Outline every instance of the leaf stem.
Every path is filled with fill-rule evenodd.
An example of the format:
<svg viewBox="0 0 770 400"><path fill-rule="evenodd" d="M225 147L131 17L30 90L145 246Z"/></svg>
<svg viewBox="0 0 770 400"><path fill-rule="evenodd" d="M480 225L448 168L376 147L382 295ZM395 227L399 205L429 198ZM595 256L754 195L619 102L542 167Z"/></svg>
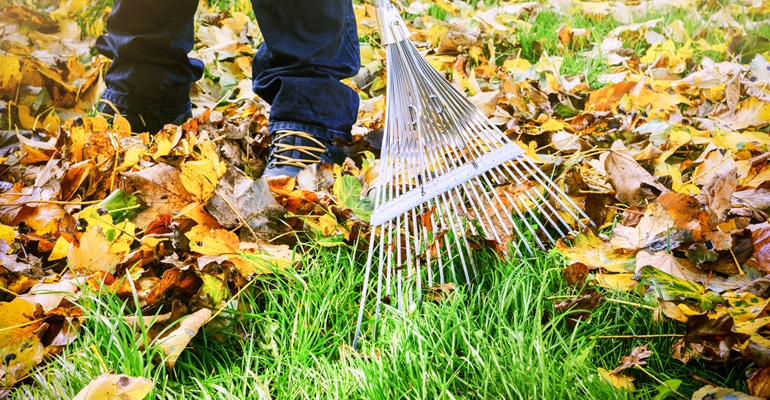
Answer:
<svg viewBox="0 0 770 400"><path fill-rule="evenodd" d="M588 338L589 340L600 339L645 339L654 338L677 337L684 337L684 334L643 334L641 335L611 335L589 336Z"/></svg>

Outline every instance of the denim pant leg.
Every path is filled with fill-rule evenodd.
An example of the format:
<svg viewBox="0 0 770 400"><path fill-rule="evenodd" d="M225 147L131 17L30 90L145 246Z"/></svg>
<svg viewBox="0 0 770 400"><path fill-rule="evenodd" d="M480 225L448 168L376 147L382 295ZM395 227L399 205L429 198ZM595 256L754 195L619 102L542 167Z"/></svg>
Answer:
<svg viewBox="0 0 770 400"><path fill-rule="evenodd" d="M258 50L253 62L253 91L271 104L269 131L273 132L286 129L304 131L326 140L333 140L334 136L351 141L350 131L357 118L359 98L356 92L339 81L357 73L360 67L360 58L356 23L351 0L251 0L261 32L265 40Z"/></svg>
<svg viewBox="0 0 770 400"><path fill-rule="evenodd" d="M101 97L125 109L150 117L159 117L163 119L172 119L190 110L191 104L189 95L192 84L202 76L204 66L200 60L190 59L187 55L194 45L194 16L199 0L115 0L113 9L107 19L107 34L98 38L96 45L98 52L113 60L105 75L106 88Z"/></svg>

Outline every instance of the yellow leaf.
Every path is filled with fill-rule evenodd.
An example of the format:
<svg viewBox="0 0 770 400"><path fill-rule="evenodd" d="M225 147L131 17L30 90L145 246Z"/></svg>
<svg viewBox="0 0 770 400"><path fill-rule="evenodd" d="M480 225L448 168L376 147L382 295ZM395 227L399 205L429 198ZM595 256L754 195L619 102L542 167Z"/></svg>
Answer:
<svg viewBox="0 0 770 400"><path fill-rule="evenodd" d="M624 254L617 252L609 242L603 240L594 233L589 230L580 233L575 238L572 246L568 246L561 241L557 242L556 249L566 257L571 263L576 262L580 262L592 269L603 268L610 272L621 273L630 273L634 271L635 265L635 259L633 255Z"/></svg>
<svg viewBox="0 0 770 400"><path fill-rule="evenodd" d="M95 116L97 117L89 118L91 125L91 132L107 132L109 128L109 124L105 117L100 115Z"/></svg>
<svg viewBox="0 0 770 400"><path fill-rule="evenodd" d="M316 222L311 219L309 219L305 222L309 225L314 229L320 232L324 236L330 236L338 233L338 223L335 217L328 214L321 215Z"/></svg>
<svg viewBox="0 0 770 400"><path fill-rule="evenodd" d="M209 321L212 315L211 310L205 308L199 310L183 319L178 328L174 330L167 336L158 342L159 346L165 355L165 364L167 368L172 368L181 353L190 341L197 333L201 327Z"/></svg>
<svg viewBox="0 0 770 400"><path fill-rule="evenodd" d="M632 377L620 374L614 374L610 371L606 370L603 368L598 368L599 376L605 381L613 386L618 389L632 391L636 390L633 384L634 378Z"/></svg>
<svg viewBox="0 0 770 400"><path fill-rule="evenodd" d="M89 206L78 213L78 217L86 220L88 229L93 226L99 226L109 243L109 252L113 254L124 254L129 252L131 243L135 240L134 234L137 227L133 223L127 220L117 224L114 224L110 213L105 213L101 215L95 206Z"/></svg>
<svg viewBox="0 0 770 400"><path fill-rule="evenodd" d="M34 305L23 299L17 298L10 302L0 302L0 354L6 355L13 354L16 358L8 359L0 369L0 379L5 387L11 386L19 379L27 375L29 371L42 361L45 351L36 332L40 327L42 322L39 318L42 314L42 310L39 305Z"/></svg>
<svg viewBox="0 0 770 400"><path fill-rule="evenodd" d="M658 161L663 162L676 152L681 146L688 144L691 140L691 136L687 131L674 129L669 132L667 148L659 158Z"/></svg>
<svg viewBox="0 0 770 400"><path fill-rule="evenodd" d="M172 144L168 139L164 138L160 138L156 137L155 143L156 147L156 150L152 157L156 162L159 158L168 156L171 152L172 148Z"/></svg>
<svg viewBox="0 0 770 400"><path fill-rule="evenodd" d="M511 59L504 61L503 66L504 70L511 74L519 74L524 72L531 67L531 63L527 60L522 58L515 59Z"/></svg>
<svg viewBox="0 0 770 400"><path fill-rule="evenodd" d="M21 70L21 64L17 56L9 55L0 55L0 92L4 92L9 93L14 91L18 85L22 77Z"/></svg>
<svg viewBox="0 0 770 400"><path fill-rule="evenodd" d="M595 275L601 286L614 290L629 291L633 290L639 282L632 279L635 274L633 273L603 273L600 271Z"/></svg>
<svg viewBox="0 0 770 400"><path fill-rule="evenodd" d="M672 182L672 188L675 192L694 195L699 193L700 189L698 186L689 183L685 184L682 180L681 171L675 166L665 163L656 164L655 176L666 177L670 177Z"/></svg>
<svg viewBox="0 0 770 400"><path fill-rule="evenodd" d="M48 258L49 261L53 261L66 258L69 251L69 247L70 243L62 236L59 236Z"/></svg>
<svg viewBox="0 0 770 400"><path fill-rule="evenodd" d="M439 24L432 25L427 34L427 38L429 42L435 47L439 45L444 39L449 31L449 29L446 25Z"/></svg>
<svg viewBox="0 0 770 400"><path fill-rule="evenodd" d="M12 244L16 236L15 229L9 226L2 224L0 224L0 240L4 240L8 245Z"/></svg>
<svg viewBox="0 0 770 400"><path fill-rule="evenodd" d="M181 181L185 188L192 196L195 201L202 201L208 199L214 192L219 180L216 167L209 158L202 160L185 162L181 166Z"/></svg>
<svg viewBox="0 0 770 400"><path fill-rule="evenodd" d="M134 167L140 161L142 156L146 155L146 149L139 147L132 147L127 150L123 158L123 161L120 166L116 167L118 172L128 170Z"/></svg>
<svg viewBox="0 0 770 400"><path fill-rule="evenodd" d="M560 121L550 118L546 121L546 122L541 125L541 130L548 132L553 132L557 131L565 129L564 128L564 123Z"/></svg>
<svg viewBox="0 0 770 400"><path fill-rule="evenodd" d="M722 131L713 133L712 134L711 143L719 147L736 152L740 150L760 150L766 147L770 147L770 137L767 133L752 131L734 132L736 131L726 132Z"/></svg>
<svg viewBox="0 0 770 400"><path fill-rule="evenodd" d="M29 107L25 105L18 105L17 108L19 121L23 129L31 130L35 128L37 123L37 119L31 115L31 111Z"/></svg>
<svg viewBox="0 0 770 400"><path fill-rule="evenodd" d="M55 111L50 111L46 116L43 121L42 126L49 132L58 132L60 128L61 122L60 118Z"/></svg>
<svg viewBox="0 0 770 400"><path fill-rule="evenodd" d="M133 377L122 374L108 374L106 373L94 379L77 394L72 400L93 400L110 399L133 400L140 400L145 398L153 388L153 381L143 377Z"/></svg>
<svg viewBox="0 0 770 400"><path fill-rule="evenodd" d="M130 136L132 130L130 124L126 118L121 115L115 115L113 122L113 130L117 133L122 137L126 137Z"/></svg>
<svg viewBox="0 0 770 400"><path fill-rule="evenodd" d="M239 252L239 238L235 233L222 229L211 229L204 225L197 225L184 235L190 240L190 249L195 252L204 255L213 255L234 254Z"/></svg>
<svg viewBox="0 0 770 400"><path fill-rule="evenodd" d="M123 254L110 253L110 243L103 233L101 226L94 226L87 228L85 233L81 235L79 245L71 242L67 257L68 263L75 271L79 271L83 270L90 273L101 271L115 273L117 265L123 257Z"/></svg>
<svg viewBox="0 0 770 400"><path fill-rule="evenodd" d="M528 146L523 144L524 143L518 142L519 146L523 148L525 150L525 154L530 158L536 162L542 162L542 160L536 152L537 148L537 144L535 141L531 141Z"/></svg>

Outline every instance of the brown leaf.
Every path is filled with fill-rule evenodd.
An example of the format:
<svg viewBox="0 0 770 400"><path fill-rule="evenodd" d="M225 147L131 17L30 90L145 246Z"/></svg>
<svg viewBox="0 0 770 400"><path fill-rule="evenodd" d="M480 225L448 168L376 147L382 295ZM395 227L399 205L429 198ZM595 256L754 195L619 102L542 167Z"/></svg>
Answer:
<svg viewBox="0 0 770 400"><path fill-rule="evenodd" d="M766 272L770 272L770 224L765 223L751 230L751 234L753 243L753 254L759 267Z"/></svg>
<svg viewBox="0 0 770 400"><path fill-rule="evenodd" d="M438 284L425 289L424 299L428 301L435 302L440 302L446 299L457 289L457 285L455 283L449 282L450 283Z"/></svg>
<svg viewBox="0 0 770 400"><path fill-rule="evenodd" d="M713 178L706 183L701 190L695 197L699 202L706 205L715 215L715 222L723 219L732 205L731 199L738 183L735 170L731 171L719 173Z"/></svg>
<svg viewBox="0 0 770 400"><path fill-rule="evenodd" d="M653 176L646 170L626 151L621 149L622 144L616 142L606 158L604 167L607 172L607 180L612 186L615 192L616 198L623 203L629 205L638 205L656 191L661 192L666 191L666 188L657 182Z"/></svg>
<svg viewBox="0 0 770 400"><path fill-rule="evenodd" d="M202 280L197 275L191 268L180 269L178 268L171 268L164 272L159 283L153 288L147 296L147 307L155 307L170 304L173 299L190 299L198 291L202 284Z"/></svg>
<svg viewBox="0 0 770 400"><path fill-rule="evenodd" d="M60 200L66 201L71 200L83 183L90 177L92 172L96 167L94 160L86 160L75 164L70 167L62 178L60 186L61 189ZM82 197L87 197L87 189L85 195Z"/></svg>
<svg viewBox="0 0 770 400"><path fill-rule="evenodd" d="M139 229L144 229L161 214L174 215L189 205L192 201L192 197L183 184L180 177L180 170L170 165L163 163L159 163L148 168L135 172L125 172L121 174L129 179L140 193L140 197L149 207L136 216L133 221Z"/></svg>
<svg viewBox="0 0 770 400"><path fill-rule="evenodd" d="M554 304L554 309L558 312L567 314L565 319L570 326L572 326L581 321L587 321L591 315L591 311L597 308L601 303L603 296L601 292L592 292L584 295L577 296L571 299L558 302Z"/></svg>
<svg viewBox="0 0 770 400"><path fill-rule="evenodd" d="M770 398L770 368L761 368L761 369L754 371L748 381L747 380L749 395L765 398Z"/></svg>
<svg viewBox="0 0 770 400"><path fill-rule="evenodd" d="M680 193L668 192L660 195L657 200L659 204L668 210L669 214L673 219L673 227L681 231L688 231L691 235L690 241L701 242L707 237L712 229L710 225L711 220L708 214L699 200L692 196Z"/></svg>
<svg viewBox="0 0 770 400"><path fill-rule="evenodd" d="M645 358L648 358L652 353L648 349L648 344L644 344L646 345L640 347L638 346L634 348L629 356L624 356L621 360L620 365L612 371L613 374L617 374L621 371L625 369L630 368L636 365L642 366L646 364Z"/></svg>
<svg viewBox="0 0 770 400"><path fill-rule="evenodd" d="M762 398L748 395L730 388L716 387L709 385L707 385L696 391L692 396L692 400L767 400Z"/></svg>
<svg viewBox="0 0 770 400"><path fill-rule="evenodd" d="M749 339L748 344L743 348L742 353L752 361L762 368L770 368L770 348L765 347L760 345Z"/></svg>
<svg viewBox="0 0 770 400"><path fill-rule="evenodd" d="M695 358L703 359L716 362L725 362L730 359L732 350L748 339L749 335L735 332L733 317L726 313L721 313L715 319L706 314L695 315L688 317L687 326L685 336L672 345L674 349L673 357L685 363Z"/></svg>
<svg viewBox="0 0 770 400"><path fill-rule="evenodd" d="M579 262L575 262L566 267L563 271L568 284L572 286L576 286L578 287L582 286L585 282L590 270L585 264Z"/></svg>

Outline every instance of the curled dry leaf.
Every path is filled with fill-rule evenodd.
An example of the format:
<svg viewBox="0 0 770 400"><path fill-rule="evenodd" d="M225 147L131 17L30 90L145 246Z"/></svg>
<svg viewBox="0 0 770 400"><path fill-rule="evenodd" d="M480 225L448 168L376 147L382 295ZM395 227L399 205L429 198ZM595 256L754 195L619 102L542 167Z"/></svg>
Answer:
<svg viewBox="0 0 770 400"><path fill-rule="evenodd" d="M196 335L200 328L208 322L212 315L211 309L201 309L183 319L178 327L171 332L165 337L159 340L158 344L165 355L165 366L170 369L174 366L176 361L181 353L193 337Z"/></svg>

